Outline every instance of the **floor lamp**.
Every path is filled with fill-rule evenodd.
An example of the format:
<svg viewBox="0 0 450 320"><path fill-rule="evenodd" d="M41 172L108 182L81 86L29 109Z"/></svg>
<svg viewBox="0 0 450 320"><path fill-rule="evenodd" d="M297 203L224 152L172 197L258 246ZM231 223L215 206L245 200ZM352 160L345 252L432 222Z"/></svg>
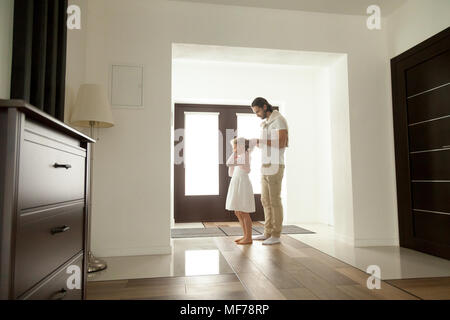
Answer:
<svg viewBox="0 0 450 320"><path fill-rule="evenodd" d="M114 124L110 105L105 92L101 85L93 84L83 84L79 90L76 101L70 121L72 125L80 127L86 127L90 128L90 136L94 139L94 128L108 128L114 126ZM88 229L88 273L96 272L106 269L107 265L105 261L97 258L91 253L91 227L92 205L92 190L93 172L94 150L95 145L91 144L90 163L90 183L89 192Z"/></svg>

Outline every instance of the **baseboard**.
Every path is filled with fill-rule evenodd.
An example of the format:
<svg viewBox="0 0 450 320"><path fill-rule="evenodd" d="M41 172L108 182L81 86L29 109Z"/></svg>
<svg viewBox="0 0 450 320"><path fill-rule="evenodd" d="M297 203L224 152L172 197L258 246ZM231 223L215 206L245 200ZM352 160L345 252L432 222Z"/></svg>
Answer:
<svg viewBox="0 0 450 320"><path fill-rule="evenodd" d="M362 247L385 246L399 246L399 239L397 238L384 238L380 239L366 238L368 239L360 238L352 238L344 235L336 234L335 235L335 239L354 247Z"/></svg>
<svg viewBox="0 0 450 320"><path fill-rule="evenodd" d="M351 246L355 246L355 239L351 237L344 235L335 233L334 236L335 239L344 243Z"/></svg>
<svg viewBox="0 0 450 320"><path fill-rule="evenodd" d="M399 239L397 238L389 239L383 238L385 239L355 239L354 242L354 246L357 247L364 247L383 246L399 246Z"/></svg>
<svg viewBox="0 0 450 320"><path fill-rule="evenodd" d="M93 251L94 255L98 257L115 257L130 256L153 255L158 255L171 254L173 250L172 245L166 246L157 246L130 248L104 248Z"/></svg>

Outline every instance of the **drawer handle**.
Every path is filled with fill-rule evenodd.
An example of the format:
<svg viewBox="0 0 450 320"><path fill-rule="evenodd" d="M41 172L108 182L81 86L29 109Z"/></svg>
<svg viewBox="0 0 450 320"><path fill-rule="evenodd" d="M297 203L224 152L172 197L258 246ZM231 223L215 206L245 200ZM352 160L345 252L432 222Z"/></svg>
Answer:
<svg viewBox="0 0 450 320"><path fill-rule="evenodd" d="M60 164L56 163L52 166L55 168L63 168L68 169L72 167L70 164Z"/></svg>
<svg viewBox="0 0 450 320"><path fill-rule="evenodd" d="M66 225L64 225L64 226L52 228L51 231L52 235L59 233L61 233L66 232L70 230L70 227Z"/></svg>
<svg viewBox="0 0 450 320"><path fill-rule="evenodd" d="M64 288L62 288L62 289L58 291L54 294L52 295L50 300L61 300L66 296L67 292L68 291Z"/></svg>

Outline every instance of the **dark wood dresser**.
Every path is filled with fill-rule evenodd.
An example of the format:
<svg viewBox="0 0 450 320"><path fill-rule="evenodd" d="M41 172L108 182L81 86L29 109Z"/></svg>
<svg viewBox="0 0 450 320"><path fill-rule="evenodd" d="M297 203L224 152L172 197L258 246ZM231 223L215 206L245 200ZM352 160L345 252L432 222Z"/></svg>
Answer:
<svg viewBox="0 0 450 320"><path fill-rule="evenodd" d="M0 100L0 284L0 299L84 299L87 277L87 249L89 177L89 167L90 145L94 140L21 100Z"/></svg>

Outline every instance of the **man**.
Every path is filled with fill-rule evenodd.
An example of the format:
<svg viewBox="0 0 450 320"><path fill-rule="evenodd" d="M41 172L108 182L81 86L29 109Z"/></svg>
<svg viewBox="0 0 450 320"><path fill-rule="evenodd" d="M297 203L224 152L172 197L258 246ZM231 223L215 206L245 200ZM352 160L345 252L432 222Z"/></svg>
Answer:
<svg viewBox="0 0 450 320"><path fill-rule="evenodd" d="M285 148L288 147L288 127L287 122L283 116L269 104L267 100L261 97L257 97L253 102L251 107L254 113L259 117L264 120L261 124L262 130L262 134L261 139L256 139L256 145L261 148L262 152L261 185L261 200L264 210L265 219L264 234L252 237L255 240L264 240L263 245L270 245L279 243L282 229L283 215L283 208L281 200L281 187L285 169L284 154Z"/></svg>

